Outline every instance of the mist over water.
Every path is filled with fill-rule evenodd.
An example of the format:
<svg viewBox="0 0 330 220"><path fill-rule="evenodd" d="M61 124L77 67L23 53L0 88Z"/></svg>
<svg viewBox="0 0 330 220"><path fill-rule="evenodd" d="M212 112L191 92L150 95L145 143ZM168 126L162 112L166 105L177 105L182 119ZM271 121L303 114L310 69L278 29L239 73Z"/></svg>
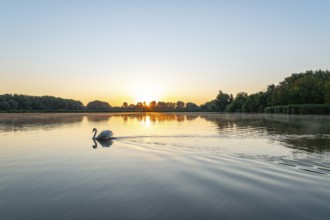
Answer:
<svg viewBox="0 0 330 220"><path fill-rule="evenodd" d="M240 219L244 218L263 219L327 219L330 214L330 116L290 116L225 114L173 113L147 113L101 114L0 114L0 219L144 219L148 218L165 219ZM115 139L108 141L95 141L91 139L94 126L99 131L109 129L113 131Z"/></svg>

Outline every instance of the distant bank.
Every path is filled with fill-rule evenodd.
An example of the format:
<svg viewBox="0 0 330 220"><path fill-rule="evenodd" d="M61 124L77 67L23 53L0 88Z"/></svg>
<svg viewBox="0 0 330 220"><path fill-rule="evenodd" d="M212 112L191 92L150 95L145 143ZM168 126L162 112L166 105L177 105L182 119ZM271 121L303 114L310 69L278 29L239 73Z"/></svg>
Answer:
<svg viewBox="0 0 330 220"><path fill-rule="evenodd" d="M149 103L143 102L139 102L135 104L129 104L125 102L120 106L111 106L109 103L97 100L90 102L85 106L79 100L66 99L50 96L34 96L18 94L6 94L0 95L0 112L97 112L199 112L228 112L251 113L264 113L291 114L317 114L330 115L330 71L326 70L318 70L316 71L307 71L303 73L295 73L285 79L277 85L268 85L265 90L249 95L244 92L237 93L235 97L220 90L216 98L201 105L200 106L192 102L187 102L179 101L175 102L153 101Z"/></svg>

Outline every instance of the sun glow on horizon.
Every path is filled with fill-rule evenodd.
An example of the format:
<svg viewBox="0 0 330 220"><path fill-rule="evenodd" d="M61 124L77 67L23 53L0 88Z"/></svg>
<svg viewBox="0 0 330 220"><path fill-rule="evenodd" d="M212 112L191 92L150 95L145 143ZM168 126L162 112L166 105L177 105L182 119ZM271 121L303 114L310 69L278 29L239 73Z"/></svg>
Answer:
<svg viewBox="0 0 330 220"><path fill-rule="evenodd" d="M163 97L163 89L161 85L156 83L148 82L142 82L137 84L134 86L132 92L134 97L134 101L137 103L138 102L145 102L149 105L150 102L153 101L161 101L161 100Z"/></svg>

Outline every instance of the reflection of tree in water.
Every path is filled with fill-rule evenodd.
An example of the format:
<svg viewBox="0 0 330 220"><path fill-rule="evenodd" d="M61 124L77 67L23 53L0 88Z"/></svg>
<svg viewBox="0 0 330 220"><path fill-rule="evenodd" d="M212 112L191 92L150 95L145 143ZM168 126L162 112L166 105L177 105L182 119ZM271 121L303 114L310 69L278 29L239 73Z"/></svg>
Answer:
<svg viewBox="0 0 330 220"><path fill-rule="evenodd" d="M230 135L234 133L241 136L247 136L251 137L264 136L276 141L282 142L284 146L294 149L320 153L325 151L330 152L330 126L330 121L328 117L322 117L290 116L292 117L284 116L255 115L243 114L231 114L215 115L209 114L211 115L201 115L201 118L214 123L219 127L219 133Z"/></svg>
<svg viewBox="0 0 330 220"><path fill-rule="evenodd" d="M145 113L136 114L138 113L135 113L131 114L123 114L118 117L122 118L124 122L126 122L130 120L136 120L140 122L146 122L147 120L151 122L151 123L173 121L182 122L186 120L192 121L199 117L199 114L193 113L189 114L189 113ZM118 116L113 116L116 117Z"/></svg>
<svg viewBox="0 0 330 220"><path fill-rule="evenodd" d="M298 137L288 138L281 139L281 140L285 145L285 146L296 149L302 150L313 153L316 152L314 153L330 152L330 140L329 136L327 137L312 137L308 138L304 137L296 138Z"/></svg>
<svg viewBox="0 0 330 220"><path fill-rule="evenodd" d="M187 114L186 117L187 122L188 121L192 121L198 118L200 115L196 114Z"/></svg>
<svg viewBox="0 0 330 220"><path fill-rule="evenodd" d="M130 120L136 120L140 121L147 120L144 118L146 118L144 114L140 114L136 113L138 114L124 114L117 116L114 117L120 117L122 118L124 122L126 122Z"/></svg>
<svg viewBox="0 0 330 220"><path fill-rule="evenodd" d="M88 114L87 116L87 120L90 122L102 122L107 121L113 116L111 115L106 113L102 114L104 113L91 113L93 114Z"/></svg>
<svg viewBox="0 0 330 220"><path fill-rule="evenodd" d="M178 122L182 122L185 121L185 116L183 115L176 115L176 119Z"/></svg>
<svg viewBox="0 0 330 220"><path fill-rule="evenodd" d="M70 125L81 122L84 116L83 114L79 114L51 113L34 113L14 114L0 114L0 130L6 132L13 132L29 130L41 129L46 130L53 129L57 127Z"/></svg>

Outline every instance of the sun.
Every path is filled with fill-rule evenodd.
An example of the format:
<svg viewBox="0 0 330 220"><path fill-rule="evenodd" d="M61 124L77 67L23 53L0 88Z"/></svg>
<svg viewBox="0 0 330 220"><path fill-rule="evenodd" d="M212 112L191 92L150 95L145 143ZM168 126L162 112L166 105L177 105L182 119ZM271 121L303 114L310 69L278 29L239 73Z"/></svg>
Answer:
<svg viewBox="0 0 330 220"><path fill-rule="evenodd" d="M134 95L134 99L136 103L139 102L146 102L146 104L148 104L152 101L160 101L162 97L162 88L159 84L144 82L142 83L140 83L135 86L133 91Z"/></svg>

